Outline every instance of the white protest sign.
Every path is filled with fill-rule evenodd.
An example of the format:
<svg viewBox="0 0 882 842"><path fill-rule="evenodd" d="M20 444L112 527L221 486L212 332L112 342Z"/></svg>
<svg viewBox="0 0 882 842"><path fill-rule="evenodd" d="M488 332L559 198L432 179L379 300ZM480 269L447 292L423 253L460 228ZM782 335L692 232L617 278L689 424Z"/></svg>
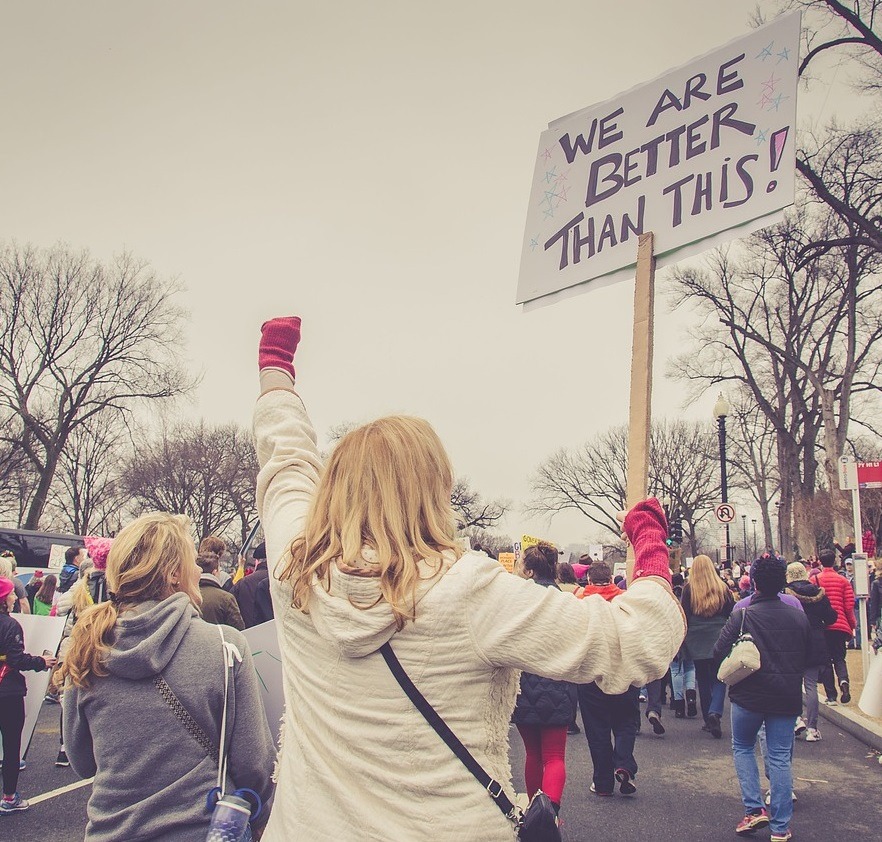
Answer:
<svg viewBox="0 0 882 842"><path fill-rule="evenodd" d="M795 200L795 127L801 18L796 11L612 99L557 120L541 135L523 242L517 301L538 307L578 290L572 288L606 276L609 282L633 277L639 233L654 232L654 248L659 268L781 219L781 211Z"/></svg>
<svg viewBox="0 0 882 842"><path fill-rule="evenodd" d="M603 544L590 544L588 549L588 553L592 560L603 561Z"/></svg>
<svg viewBox="0 0 882 842"><path fill-rule="evenodd" d="M65 554L69 547L68 545L51 544L48 564L48 568L55 570L61 570L65 562Z"/></svg>
<svg viewBox="0 0 882 842"><path fill-rule="evenodd" d="M260 686L263 709L271 731L278 745L281 719L284 711L284 697L282 671L282 663L275 619L265 623L246 629L243 633L247 640L251 651Z"/></svg>
<svg viewBox="0 0 882 842"><path fill-rule="evenodd" d="M44 649L57 654L66 621L66 617L56 617L16 614L11 616L21 625L24 636L24 648L29 655L42 656ZM48 687L50 676L50 671L33 672L27 671L23 673L27 686L27 694L25 698L25 722L22 737L22 757L27 752ZM2 747L0 747L0 756L2 756Z"/></svg>

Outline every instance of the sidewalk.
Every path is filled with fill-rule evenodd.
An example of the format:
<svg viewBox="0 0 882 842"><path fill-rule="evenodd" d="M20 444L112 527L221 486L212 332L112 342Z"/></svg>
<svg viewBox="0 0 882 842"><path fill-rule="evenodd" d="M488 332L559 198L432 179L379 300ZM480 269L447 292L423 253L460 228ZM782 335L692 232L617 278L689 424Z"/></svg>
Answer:
<svg viewBox="0 0 882 842"><path fill-rule="evenodd" d="M836 727L860 740L876 751L882 753L882 719L867 716L857 707L863 688L863 674L860 650L848 650L847 661L850 679L850 689L853 699L848 705L828 706L823 701L825 695L819 684L820 708L820 715Z"/></svg>

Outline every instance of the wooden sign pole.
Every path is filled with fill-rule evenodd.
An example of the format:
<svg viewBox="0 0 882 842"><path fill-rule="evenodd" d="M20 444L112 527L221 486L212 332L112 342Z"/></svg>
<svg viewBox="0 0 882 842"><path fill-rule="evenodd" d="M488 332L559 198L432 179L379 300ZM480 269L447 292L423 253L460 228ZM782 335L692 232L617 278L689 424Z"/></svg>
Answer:
<svg viewBox="0 0 882 842"><path fill-rule="evenodd" d="M629 423L627 486L627 507L630 508L647 497L649 466L653 349L655 260L653 232L647 232L639 236L634 302L634 310ZM634 563L633 548L629 546L627 560L627 581L631 582Z"/></svg>

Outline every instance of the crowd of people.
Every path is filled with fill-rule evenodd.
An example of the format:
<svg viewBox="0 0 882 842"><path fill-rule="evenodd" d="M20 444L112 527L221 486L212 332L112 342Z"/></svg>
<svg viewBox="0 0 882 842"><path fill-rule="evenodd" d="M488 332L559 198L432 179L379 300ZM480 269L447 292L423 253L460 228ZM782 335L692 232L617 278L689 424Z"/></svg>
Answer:
<svg viewBox="0 0 882 842"><path fill-rule="evenodd" d="M701 554L685 569L671 571L665 514L657 500L645 500L620 517L636 561L627 582L601 560L561 565L556 549L542 542L523 551L515 576L483 552L462 551L449 502L454 477L442 443L425 420L401 416L379 419L344 435L323 467L311 422L295 387L293 360L300 337L300 319L282 318L264 324L259 350L261 393L255 412L258 508L266 540L254 550L255 566L248 576L222 574L220 562L228 547L214 535L195 546L185 517L157 512L138 517L111 539L91 537L68 551L63 568L20 587L10 560L0 559L0 725L4 751L2 816L28 809L17 784L27 671L54 670L49 701L61 702L61 740L57 764L93 778L85 837L92 842L126 839L205 840L217 801L236 798L248 820L239 840L389 839L514 840L520 815L509 762L510 722L524 743L528 813L546 797L556 826L565 801L567 736L584 728L594 770L588 790L600 799L637 794L636 738L644 722L656 736L664 736L663 711L668 705L676 718L700 720L709 739L721 740L728 689L733 760L745 808L737 834L770 826L773 842L792 839L792 750L796 736L818 742L818 681L830 705L851 701L845 650L856 628L853 590L833 551L820 553L818 568L765 553L737 580ZM277 617L286 708L278 747L263 713L258 680L243 630ZM28 654L16 611L66 617L64 637L57 656ZM750 633L762 658L759 670L729 688L718 676L721 664L744 631ZM471 764L437 736L445 729L468 748ZM759 740L770 787L764 796L754 751ZM872 622L878 628L882 575L873 587Z"/></svg>

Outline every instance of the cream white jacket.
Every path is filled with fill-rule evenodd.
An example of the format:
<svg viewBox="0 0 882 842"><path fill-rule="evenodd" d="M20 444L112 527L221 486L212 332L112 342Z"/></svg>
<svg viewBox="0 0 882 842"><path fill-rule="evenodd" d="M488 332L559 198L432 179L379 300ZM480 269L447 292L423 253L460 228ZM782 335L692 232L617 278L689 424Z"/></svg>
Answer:
<svg viewBox="0 0 882 842"><path fill-rule="evenodd" d="M308 615L291 607L291 589L271 574L299 533L321 468L314 431L300 398L290 391L270 391L258 400L254 423L259 461L258 510L265 530L273 599L282 652L286 708L275 801L263 842L351 842L373 840L412 842L511 842L516 834L497 806L420 715L397 684L377 650L388 639L415 684L482 765L513 794L508 756L509 721L518 689L520 670L581 683L595 681L605 692L618 693L662 676L681 645L686 627L677 601L660 579L637 580L624 595L609 603L598 596L581 600L513 576L487 556L469 553L434 576L427 564L415 621L396 634L393 617L384 602L364 611L352 604L371 605L379 594L377 580L333 571L330 592L316 584Z"/></svg>

